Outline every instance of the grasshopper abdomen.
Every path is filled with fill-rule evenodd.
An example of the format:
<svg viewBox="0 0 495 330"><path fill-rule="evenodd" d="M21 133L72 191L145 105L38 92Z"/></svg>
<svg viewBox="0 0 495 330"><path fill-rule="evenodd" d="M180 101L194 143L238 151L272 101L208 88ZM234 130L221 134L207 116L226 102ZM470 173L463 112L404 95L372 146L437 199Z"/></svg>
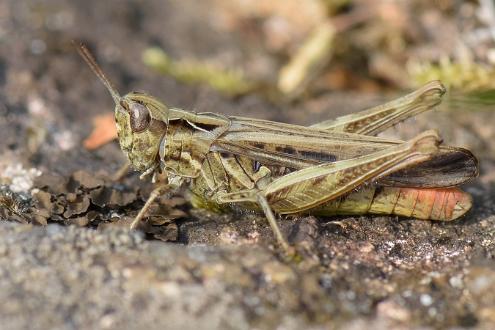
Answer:
<svg viewBox="0 0 495 330"><path fill-rule="evenodd" d="M366 187L335 200L328 203L315 210L315 214L328 216L333 215L377 214L390 215L395 215L409 217L426 220L433 220L448 221L457 219L466 213L472 207L472 197L458 188L409 188L387 187Z"/></svg>

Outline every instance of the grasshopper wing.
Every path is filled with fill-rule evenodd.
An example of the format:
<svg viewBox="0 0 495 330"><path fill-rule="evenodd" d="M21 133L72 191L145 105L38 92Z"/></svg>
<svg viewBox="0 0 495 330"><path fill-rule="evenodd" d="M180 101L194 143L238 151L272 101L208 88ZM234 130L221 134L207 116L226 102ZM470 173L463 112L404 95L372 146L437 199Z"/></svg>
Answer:
<svg viewBox="0 0 495 330"><path fill-rule="evenodd" d="M379 183L387 186L429 188L448 187L457 186L467 182L478 176L479 172L479 167L477 158L467 149L446 146L442 146L439 153L433 156L433 158L413 167L401 170L390 175L380 180Z"/></svg>
<svg viewBox="0 0 495 330"><path fill-rule="evenodd" d="M308 127L240 117L230 117L231 125L228 130L215 140L211 147L212 151L226 152L249 158L253 161L268 166L280 166L290 172L316 165L361 157L380 150L403 143L403 141L393 140L353 133L337 132ZM441 146L438 153L428 160L413 167L404 169L381 179L379 183L383 185L403 187L447 187L456 186L478 176L478 162L471 152L465 149L446 146Z"/></svg>
<svg viewBox="0 0 495 330"><path fill-rule="evenodd" d="M267 166L281 166L293 170L297 170L320 164L355 158L369 154L400 143L388 139L351 133L339 132L334 132L313 128L270 121L238 117L230 117L231 124L227 131L215 139L211 147L211 151L227 152L246 157Z"/></svg>

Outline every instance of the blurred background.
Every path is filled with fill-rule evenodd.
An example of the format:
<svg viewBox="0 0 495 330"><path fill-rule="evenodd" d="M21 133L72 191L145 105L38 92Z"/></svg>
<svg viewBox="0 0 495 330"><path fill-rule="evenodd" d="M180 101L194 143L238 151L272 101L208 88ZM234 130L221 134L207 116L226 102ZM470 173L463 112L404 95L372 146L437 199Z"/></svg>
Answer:
<svg viewBox="0 0 495 330"><path fill-rule="evenodd" d="M6 0L0 4L0 89L2 148L17 154L22 151L21 161L27 159L63 172L81 166L75 160L62 165L57 156L62 152L70 158L80 159L80 148L95 150L89 157L105 157L107 163L120 162L118 153L99 152L112 137L113 127L111 120L112 103L106 92L75 52L72 40L85 42L120 91L142 90L158 96L169 105L195 110L240 114L301 124L309 124L368 107L390 99L433 79L441 79L450 91L445 103L448 114L430 114L422 116L431 128L439 128L450 143L492 152L493 137L490 89L494 88L495 34L495 14L493 2L489 0L469 1L444 0L428 1L317 0L293 1L208 0L202 1L65 1L61 0L29 1ZM392 135L409 135L426 128L420 123L402 128ZM88 139L96 119L99 129Z"/></svg>
<svg viewBox="0 0 495 330"><path fill-rule="evenodd" d="M448 108L482 112L490 103L490 89L494 88L495 34L495 14L493 2L489 0L469 1L442 0L432 1L313 0L289 1L208 0L203 1L2 1L0 11L0 76L3 111L10 114L2 119L21 126L15 135L5 133L4 146L27 143L31 153L37 153L47 140L63 151L79 146L84 135L88 135L92 117L110 112L113 107L103 89L78 57L71 40L83 41L92 49L108 75L123 93L133 89L145 90L163 99L168 105L197 110L243 114L303 124L308 124L360 109L391 98L433 79L441 79L451 92L446 102ZM481 120L473 134L488 140L494 136L486 120ZM477 137L465 132L460 144L483 144ZM461 121L463 114L449 115ZM100 147L98 141L89 147Z"/></svg>

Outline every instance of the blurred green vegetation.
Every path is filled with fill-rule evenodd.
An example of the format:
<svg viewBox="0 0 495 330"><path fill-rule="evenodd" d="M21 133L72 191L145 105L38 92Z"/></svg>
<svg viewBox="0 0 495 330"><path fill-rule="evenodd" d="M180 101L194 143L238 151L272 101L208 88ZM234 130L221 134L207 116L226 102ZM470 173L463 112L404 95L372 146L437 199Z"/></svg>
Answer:
<svg viewBox="0 0 495 330"><path fill-rule="evenodd" d="M220 60L204 58L172 59L162 48L148 48L143 54L145 64L160 73L171 76L184 83L207 85L229 98L249 93L259 93L269 97L276 90L279 99L295 100L337 90L354 90L366 92L379 92L392 89L412 89L431 80L441 80L459 100L487 105L494 101L492 89L495 89L495 38L491 32L495 24L495 15L485 1L469 1L461 2L452 0L428 1L317 0L280 2L246 2L217 0L211 10L215 15L227 17L229 24L220 25L221 32L237 34L240 38L247 37L242 51L246 53L246 64L227 64ZM273 65L254 72L250 68L256 57L265 57L264 61Z"/></svg>

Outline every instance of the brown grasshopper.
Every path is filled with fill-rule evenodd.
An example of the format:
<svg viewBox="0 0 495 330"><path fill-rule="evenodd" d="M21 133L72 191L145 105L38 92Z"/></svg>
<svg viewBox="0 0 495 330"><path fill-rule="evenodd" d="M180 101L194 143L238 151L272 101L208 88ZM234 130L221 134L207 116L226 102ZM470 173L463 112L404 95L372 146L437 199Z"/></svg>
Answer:
<svg viewBox="0 0 495 330"><path fill-rule="evenodd" d="M134 169L143 172L142 176L164 174L166 179L151 195L131 225L134 229L155 199L166 190L174 189L188 183L193 206L219 210L240 207L263 211L280 245L288 252L290 247L278 227L274 213L281 214L313 213L326 215L339 214L392 214L434 220L453 220L463 215L472 207L471 196L455 187L478 175L478 162L471 152L465 149L440 145L440 136L433 130L422 133L407 142L376 137L378 133L412 116L432 108L440 102L445 90L439 81L431 82L414 92L395 101L364 111L307 127L251 118L229 116L213 113L197 113L168 107L153 96L136 92L121 96L106 77L86 47L80 46L78 51L109 91L115 103L115 117L120 145Z"/></svg>

